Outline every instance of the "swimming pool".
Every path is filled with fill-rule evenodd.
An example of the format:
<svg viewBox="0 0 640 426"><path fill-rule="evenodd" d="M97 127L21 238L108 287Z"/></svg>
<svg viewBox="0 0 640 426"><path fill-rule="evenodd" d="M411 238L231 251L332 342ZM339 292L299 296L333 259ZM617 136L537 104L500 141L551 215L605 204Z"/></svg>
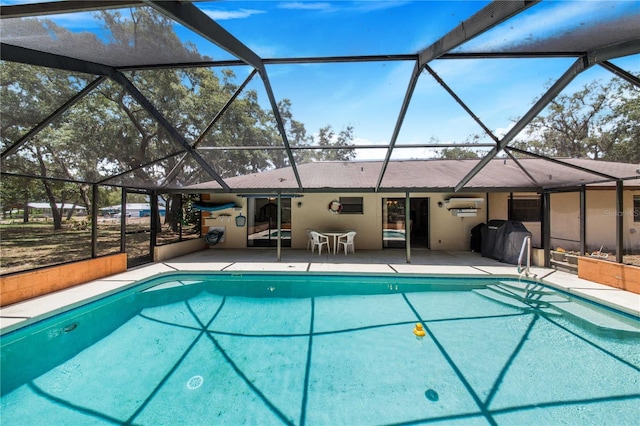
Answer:
<svg viewBox="0 0 640 426"><path fill-rule="evenodd" d="M82 307L2 336L2 425L53 424L113 423L118 424L303 424L307 425L428 423L463 424L635 424L640 400L640 325L638 320L549 289L533 282L504 279L379 275L172 273ZM427 335L418 338L413 332L417 322L422 324Z"/></svg>

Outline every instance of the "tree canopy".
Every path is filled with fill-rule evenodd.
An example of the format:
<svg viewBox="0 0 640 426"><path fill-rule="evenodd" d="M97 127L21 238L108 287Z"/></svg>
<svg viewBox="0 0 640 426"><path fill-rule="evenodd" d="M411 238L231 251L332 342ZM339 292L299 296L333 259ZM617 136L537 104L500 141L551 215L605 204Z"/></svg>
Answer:
<svg viewBox="0 0 640 426"><path fill-rule="evenodd" d="M614 77L608 82L593 81L573 93L560 95L554 99L544 113L534 119L522 137L513 144L515 147L551 157L561 157L584 158L631 163L640 162L640 92L637 87Z"/></svg>
<svg viewBox="0 0 640 426"><path fill-rule="evenodd" d="M41 177L42 191L33 191L30 196L8 194L10 187L3 188L3 198L41 200L45 194L54 211L54 217L61 217L54 207L63 195L64 182L77 182L77 199L90 208L89 183L148 188L177 187L214 179L196 164L166 129L120 83L107 79L32 137L3 162L3 171L21 175ZM256 90L244 90L228 107L212 127L211 122L239 88L234 70L204 68L125 71L125 75L144 96L188 143L218 148L214 151L202 151L201 155L222 178L289 166L289 159L284 150L263 149L284 146L273 110L263 108ZM3 61L1 68L2 124L0 136L4 149L10 147L31 129L93 81L96 77ZM92 49L120 49L124 53L135 49L166 48L185 57L199 55L195 46L181 42L173 30L172 21L148 8L133 8L127 17L118 11L105 11L95 14L102 21L106 35L103 41L88 33L73 33L46 19L29 19L24 21L33 31L52 34L54 39L83 38ZM337 133L328 125L318 130L317 135L309 135L303 123L294 119L292 102L285 98L277 104L285 125L286 136L292 145L351 146L354 131L350 127ZM353 148L330 149L329 154L313 150L295 150L296 161L354 159ZM147 33L162 35L162 39L144 40L138 37ZM240 146L256 149L231 149ZM144 27L153 31L136 31Z"/></svg>

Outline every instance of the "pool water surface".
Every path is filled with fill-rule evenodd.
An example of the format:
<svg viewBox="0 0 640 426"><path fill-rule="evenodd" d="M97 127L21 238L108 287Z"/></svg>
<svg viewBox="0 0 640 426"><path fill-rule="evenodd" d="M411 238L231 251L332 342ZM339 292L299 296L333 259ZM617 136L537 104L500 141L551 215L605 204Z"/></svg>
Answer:
<svg viewBox="0 0 640 426"><path fill-rule="evenodd" d="M562 294L534 282L501 278L453 278L392 275L260 274L192 274L176 273L157 278L97 302L2 336L2 379L1 416L3 425L74 424L286 424L307 425L456 424L637 424L640 396L640 321ZM412 332L419 322L426 334L420 338Z"/></svg>

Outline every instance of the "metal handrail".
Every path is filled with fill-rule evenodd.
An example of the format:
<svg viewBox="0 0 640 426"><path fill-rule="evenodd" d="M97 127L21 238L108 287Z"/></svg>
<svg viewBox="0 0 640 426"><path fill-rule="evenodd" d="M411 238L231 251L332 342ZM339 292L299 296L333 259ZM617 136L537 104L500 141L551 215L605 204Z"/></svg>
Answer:
<svg viewBox="0 0 640 426"><path fill-rule="evenodd" d="M522 275L523 274L528 277L530 273L531 246L531 237L526 236L523 241L523 242L518 259L518 274ZM523 261L523 257L526 247L527 249L526 266L523 270L522 265Z"/></svg>

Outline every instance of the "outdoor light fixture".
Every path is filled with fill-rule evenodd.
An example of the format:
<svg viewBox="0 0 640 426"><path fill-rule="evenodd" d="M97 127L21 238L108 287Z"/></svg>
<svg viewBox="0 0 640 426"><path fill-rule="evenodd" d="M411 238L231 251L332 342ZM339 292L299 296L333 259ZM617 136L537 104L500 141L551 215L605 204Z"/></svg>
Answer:
<svg viewBox="0 0 640 426"><path fill-rule="evenodd" d="M246 217L242 215L241 211L238 216L236 216L235 220L237 228L238 227L244 227L246 223Z"/></svg>
<svg viewBox="0 0 640 426"><path fill-rule="evenodd" d="M443 201L442 203L441 201L437 203L438 207L441 208L443 207Z"/></svg>

